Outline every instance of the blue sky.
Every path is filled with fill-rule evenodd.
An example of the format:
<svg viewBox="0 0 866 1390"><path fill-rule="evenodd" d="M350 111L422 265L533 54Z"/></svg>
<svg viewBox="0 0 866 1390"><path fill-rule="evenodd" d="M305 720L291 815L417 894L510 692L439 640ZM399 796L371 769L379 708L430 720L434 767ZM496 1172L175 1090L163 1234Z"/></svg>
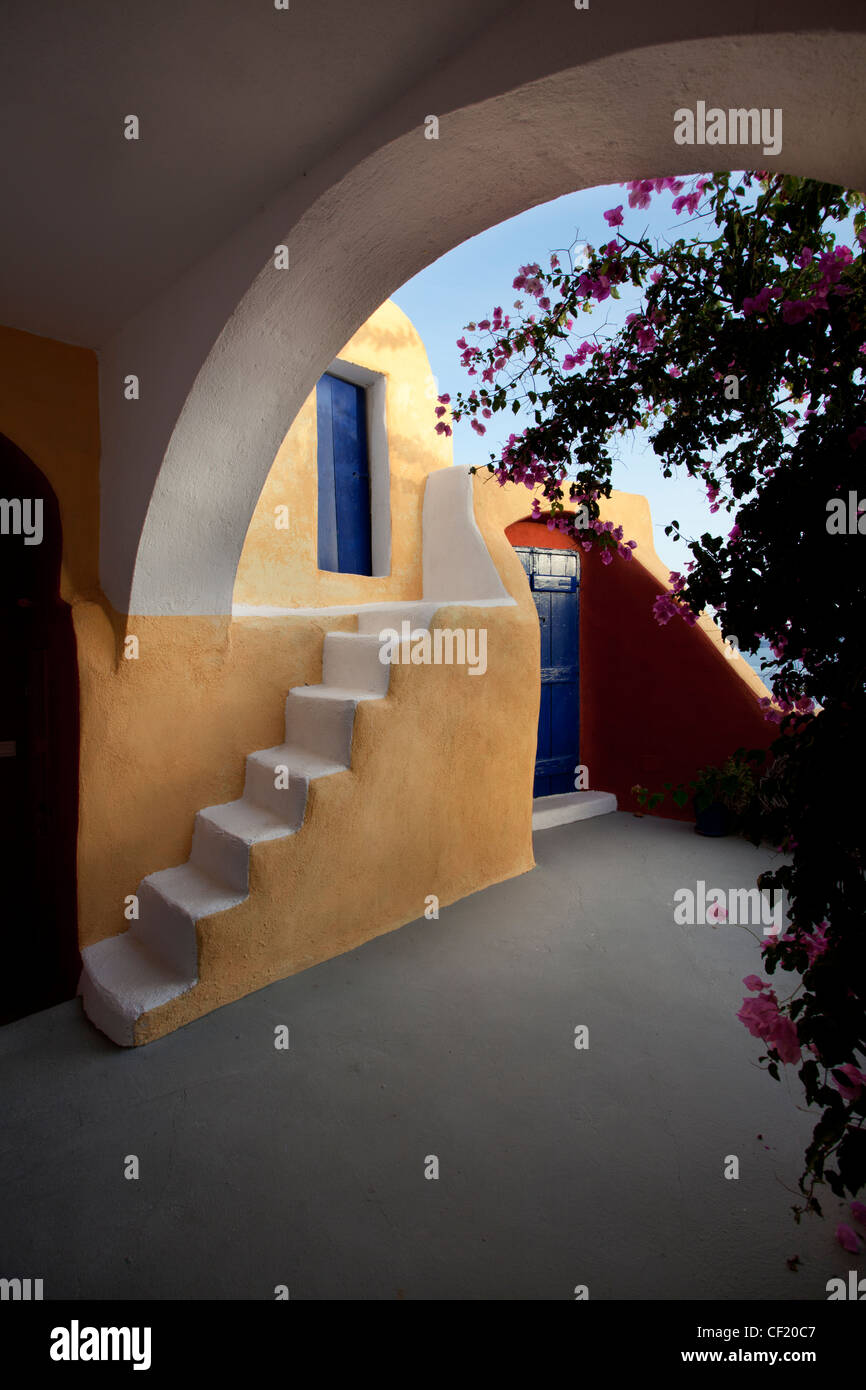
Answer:
<svg viewBox="0 0 866 1390"><path fill-rule="evenodd" d="M519 266L535 260L547 269L551 252L567 249L578 241L600 246L614 235L602 216L605 210L623 203L625 233L671 239L709 224L673 215L669 191L653 196L648 210L629 210L627 189L613 185L571 194L542 205L498 225L460 245L402 286L392 297L413 322L425 344L439 391L452 393L474 384L460 365L460 352L455 345L466 324L488 316L496 304L509 313L516 298L527 300L511 287ZM613 472L614 487L647 496L651 508L657 552L670 569L680 570L690 557L687 548L664 535L664 526L676 517L686 535L725 534L733 523L725 511L711 516L705 490L698 480L679 476L666 480L661 475L661 463L641 435L619 441L621 456ZM527 421L506 412L490 421L487 435L480 439L464 420L455 426L453 439L455 463L486 464L491 450ZM580 337L584 337L608 318L616 327L640 302L635 289L624 287L621 301L607 300L594 315L580 320Z"/></svg>

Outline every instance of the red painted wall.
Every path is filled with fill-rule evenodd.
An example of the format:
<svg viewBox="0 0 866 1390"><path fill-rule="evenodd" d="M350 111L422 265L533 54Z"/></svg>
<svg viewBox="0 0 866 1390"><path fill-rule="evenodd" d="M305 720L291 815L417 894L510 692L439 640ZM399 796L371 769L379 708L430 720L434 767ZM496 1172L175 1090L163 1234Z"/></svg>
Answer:
<svg viewBox="0 0 866 1390"><path fill-rule="evenodd" d="M512 545L578 550L581 558L580 611L580 762L588 767L591 789L615 792L621 810L637 809L630 790L636 782L659 790L664 781L687 782L699 767L725 759L737 746L766 747L777 734L777 727L764 719L753 693L734 671L734 663L725 658L698 627L690 628L678 617L661 627L652 615L652 603L662 588L637 560L616 559L605 567L595 552L584 553L574 540L531 520L513 523L505 532ZM676 819L693 820L690 808L680 811L667 799L659 813Z"/></svg>

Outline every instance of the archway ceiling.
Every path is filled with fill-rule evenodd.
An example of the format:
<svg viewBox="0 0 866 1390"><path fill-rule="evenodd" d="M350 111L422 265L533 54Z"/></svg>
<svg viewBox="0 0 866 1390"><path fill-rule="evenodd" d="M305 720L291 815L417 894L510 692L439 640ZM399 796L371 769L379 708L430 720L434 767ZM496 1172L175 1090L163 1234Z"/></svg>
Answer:
<svg viewBox="0 0 866 1390"><path fill-rule="evenodd" d="M0 323L95 347L112 338L127 321L292 184L309 176L312 197L379 146L419 124L428 112L444 113L619 50L718 34L866 29L862 0L733 0L724 6L695 6L692 0L593 2L590 11L577 12L569 0L363 0L291 0L288 11L276 11L271 0L149 0L143 5L118 4L116 0L78 0L73 4L5 0L0 58L0 147L5 214L0 225ZM123 116L139 114L143 134L137 145L122 138Z"/></svg>

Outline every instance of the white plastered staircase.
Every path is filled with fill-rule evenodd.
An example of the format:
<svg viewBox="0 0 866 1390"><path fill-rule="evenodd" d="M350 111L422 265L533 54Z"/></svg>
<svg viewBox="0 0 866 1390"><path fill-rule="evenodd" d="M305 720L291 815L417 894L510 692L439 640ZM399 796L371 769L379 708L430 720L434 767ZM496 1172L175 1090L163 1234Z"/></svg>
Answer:
<svg viewBox="0 0 866 1390"><path fill-rule="evenodd" d="M471 477L462 466L435 471L426 480L423 510L423 599L326 609L234 609L234 615L313 617L355 615L357 632L329 632L323 642L323 683L292 688L286 700L284 744L247 755L243 796L235 801L206 808L196 814L190 858L185 864L148 874L138 888L139 917L128 930L85 948L79 992L89 1019L119 1045L135 1046L137 1021L144 1015L195 988L199 980L197 924L201 919L232 910L249 896L250 857L254 844L316 830L306 817L309 788L314 780L350 769L355 712L360 701L385 698L391 669L379 661L379 632L408 620L413 629L428 628L439 609L453 603L483 607L514 606L515 602L503 584L475 520Z"/></svg>
<svg viewBox="0 0 866 1390"><path fill-rule="evenodd" d="M291 688L285 705L285 742L247 755L243 796L238 800L205 808L196 814L190 858L185 864L148 874L137 888L139 917L126 932L105 939L83 950L83 971L79 988L85 1010L91 1021L119 1045L134 1046L135 1023L141 1016L193 988L198 982L197 921L234 908L248 896L250 857L253 844L297 834L304 825L310 782L350 768L355 711L360 702L386 696L391 668L379 660L379 632L408 618L413 628L428 627L439 603L374 605L358 610L358 632L327 632L323 643L323 683Z"/></svg>

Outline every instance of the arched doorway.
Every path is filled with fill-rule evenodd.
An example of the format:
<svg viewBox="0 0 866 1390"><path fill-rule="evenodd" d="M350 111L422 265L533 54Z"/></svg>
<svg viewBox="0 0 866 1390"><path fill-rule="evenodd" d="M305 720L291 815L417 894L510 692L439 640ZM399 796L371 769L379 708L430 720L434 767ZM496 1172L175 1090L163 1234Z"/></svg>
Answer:
<svg viewBox="0 0 866 1390"><path fill-rule="evenodd" d="M0 1024L72 998L81 966L77 946L76 853L79 719L76 648L70 607L59 597L62 533L58 501L49 483L29 457L0 434L0 632L5 676L0 684L0 844L4 905L3 961L0 971Z"/></svg>

